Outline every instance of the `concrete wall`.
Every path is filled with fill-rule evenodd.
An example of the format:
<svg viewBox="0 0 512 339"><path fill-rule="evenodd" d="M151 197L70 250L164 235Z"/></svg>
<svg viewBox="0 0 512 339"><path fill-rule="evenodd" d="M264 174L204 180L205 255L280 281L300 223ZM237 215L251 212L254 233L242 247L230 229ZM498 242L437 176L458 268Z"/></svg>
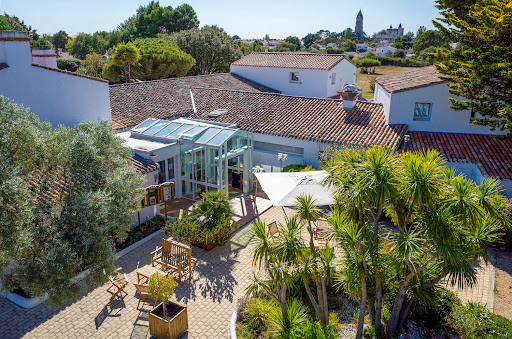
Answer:
<svg viewBox="0 0 512 339"><path fill-rule="evenodd" d="M452 95L448 91L448 86L444 84L435 85L392 94L388 93L378 84L376 84L375 101L382 103L384 106L386 121L390 124L407 124L410 131L458 133L493 134L505 134L505 132L495 131L490 131L489 127L474 125L470 122L470 111L455 111L450 108L451 103L448 98ZM415 103L432 103L431 117L430 120L414 120L414 113Z"/></svg>
<svg viewBox="0 0 512 339"><path fill-rule="evenodd" d="M41 120L49 120L54 126L61 124L72 126L84 121L111 120L109 88L107 83L33 66L29 41L7 41L2 31L0 38L0 63L6 63L8 68L0 70L0 94L18 103L30 108L32 112L38 115Z"/></svg>
<svg viewBox="0 0 512 339"><path fill-rule="evenodd" d="M281 68L242 66L237 66L231 65L231 72L258 83L280 91L284 94L300 96L307 96L323 98L327 98L327 90L328 70L311 70L303 69ZM299 72L299 81L295 83L290 82L290 72Z"/></svg>

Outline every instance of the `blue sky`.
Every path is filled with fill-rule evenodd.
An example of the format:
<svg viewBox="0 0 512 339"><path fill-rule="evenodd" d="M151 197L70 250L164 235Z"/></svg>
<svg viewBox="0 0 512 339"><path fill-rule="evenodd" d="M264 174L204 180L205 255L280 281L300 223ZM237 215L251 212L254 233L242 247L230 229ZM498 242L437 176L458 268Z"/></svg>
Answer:
<svg viewBox="0 0 512 339"><path fill-rule="evenodd" d="M320 0L258 0L254 1L218 0L189 0L188 3L196 10L201 26L216 24L224 29L231 35L237 34L243 38L262 37L268 33L271 38L284 38L290 35L302 37L308 33L324 29L339 32L348 27L354 29L357 12L361 9L364 17L364 29L367 34L372 34L392 24L394 28L401 22L405 30L414 32L422 25L432 29L431 21L439 15L433 0L362 0L356 1L340 0L336 1ZM68 0L0 0L0 12L16 15L35 28L41 33L53 33L62 29L73 35L79 32L91 33L98 30L112 30L120 23L134 14L138 7L149 2L138 0L88 0L84 1ZM165 6L170 5L174 7L180 5L183 1L160 0L160 5Z"/></svg>

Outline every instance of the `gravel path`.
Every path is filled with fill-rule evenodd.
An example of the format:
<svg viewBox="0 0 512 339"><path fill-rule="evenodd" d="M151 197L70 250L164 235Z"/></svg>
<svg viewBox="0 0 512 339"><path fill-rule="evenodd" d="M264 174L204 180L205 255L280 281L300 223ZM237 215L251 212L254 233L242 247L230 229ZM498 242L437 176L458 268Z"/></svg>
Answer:
<svg viewBox="0 0 512 339"><path fill-rule="evenodd" d="M494 312L507 318L512 321L512 253L504 250L496 250L496 263L495 267L496 271L495 291Z"/></svg>

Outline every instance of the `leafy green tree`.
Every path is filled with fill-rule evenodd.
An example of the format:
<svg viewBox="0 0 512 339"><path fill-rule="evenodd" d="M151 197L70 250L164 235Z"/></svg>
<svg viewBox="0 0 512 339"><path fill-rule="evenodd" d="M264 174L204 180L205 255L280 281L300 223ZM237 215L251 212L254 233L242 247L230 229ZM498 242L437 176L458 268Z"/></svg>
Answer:
<svg viewBox="0 0 512 339"><path fill-rule="evenodd" d="M199 22L196 13L190 5L184 4L173 9L171 6L164 7L160 6L159 1L151 1L148 5L139 7L135 15L124 22L118 28L125 40L133 41L137 38L156 38L158 34L168 34L184 30L195 28L199 26Z"/></svg>
<svg viewBox="0 0 512 339"><path fill-rule="evenodd" d="M151 296L156 300L161 300L163 305L163 318L166 319L167 317L167 309L166 305L170 302L176 288L178 284L174 279L173 275L166 275L155 273L150 277L147 288Z"/></svg>
<svg viewBox="0 0 512 339"><path fill-rule="evenodd" d="M292 52L296 50L296 45L291 43L286 42L282 42L276 47L275 47L273 51L278 52Z"/></svg>
<svg viewBox="0 0 512 339"><path fill-rule="evenodd" d="M51 40L54 47L56 49L60 48L64 51L69 38L70 38L68 34L65 31L61 30L60 31L56 33L53 35Z"/></svg>
<svg viewBox="0 0 512 339"><path fill-rule="evenodd" d="M353 35L353 30L351 28L347 28L343 33L343 39L346 40L351 40Z"/></svg>
<svg viewBox="0 0 512 339"><path fill-rule="evenodd" d="M58 58L57 61L57 66L59 69L68 70L66 71L76 72L81 67L82 61L83 60L72 58Z"/></svg>
<svg viewBox="0 0 512 339"><path fill-rule="evenodd" d="M285 42L295 45L295 49L293 50L297 51L301 49L301 43L299 38L294 36L290 36L285 39Z"/></svg>
<svg viewBox="0 0 512 339"><path fill-rule="evenodd" d="M356 51L357 49L357 44L355 41L351 40L345 40L342 45L342 49L345 51Z"/></svg>
<svg viewBox="0 0 512 339"><path fill-rule="evenodd" d="M233 37L233 40L240 40L240 37L237 35L233 35L232 39Z"/></svg>
<svg viewBox="0 0 512 339"><path fill-rule="evenodd" d="M311 48L311 47L315 42L317 38L315 34L313 33L309 33L303 38L304 46L307 49Z"/></svg>
<svg viewBox="0 0 512 339"><path fill-rule="evenodd" d="M247 55L253 52L264 52L265 50L260 40L259 42L258 40L254 42L251 45L243 44L240 45L240 49L243 54L243 55Z"/></svg>
<svg viewBox="0 0 512 339"><path fill-rule="evenodd" d="M190 55L196 60L196 64L189 71L188 75L197 75L217 73L229 72L231 63L241 58L243 55L238 46L234 43L232 39L222 28L215 26L205 26L200 29L195 28L190 30L183 31L173 34L168 38L177 43L182 50Z"/></svg>
<svg viewBox="0 0 512 339"><path fill-rule="evenodd" d="M404 59L406 56L406 52L402 49L398 49L393 53L393 57L396 58L400 58Z"/></svg>
<svg viewBox="0 0 512 339"><path fill-rule="evenodd" d="M441 47L450 49L449 44L451 40L445 36L439 31L429 30L417 37L412 46L414 54L418 55L422 51L427 48L432 46L435 47Z"/></svg>
<svg viewBox="0 0 512 339"><path fill-rule="evenodd" d="M420 26L417 31L416 35L416 39L417 38L422 35L422 34L426 32L426 27L424 26Z"/></svg>
<svg viewBox="0 0 512 339"><path fill-rule="evenodd" d="M90 288L104 282L103 269L110 272L114 269L113 251L109 244L109 238L114 234L122 238L132 221L131 216L139 207L142 194L140 189L144 182L144 177L137 173L131 162L132 152L123 146L123 141L107 122L83 123L73 128L60 127L53 130L48 122L42 123L25 108L12 104L2 97L0 101L1 147L2 165L0 191L3 201L13 205L0 204L2 237L0 241L2 260L9 259L17 264L9 267L10 278L7 289L20 288L28 294L37 297L47 293L54 304L60 305L81 295L83 287L71 280L80 271L89 269L86 281ZM9 215L8 209L16 208L15 214Z"/></svg>
<svg viewBox="0 0 512 339"><path fill-rule="evenodd" d="M265 40L269 40L270 38L268 34L265 34L264 38L262 39Z"/></svg>
<svg viewBox="0 0 512 339"><path fill-rule="evenodd" d="M141 57L139 50L133 43L129 42L125 44L120 43L115 47L115 51L111 58L113 63L117 66L124 68L125 80L127 84L130 80L130 66L134 65Z"/></svg>
<svg viewBox="0 0 512 339"><path fill-rule="evenodd" d="M442 75L441 79L449 80L450 93L465 98L461 100L450 98L452 110L470 110L481 115L471 119L474 124L488 126L493 130L497 128L508 131L508 135L512 135L512 97L509 92L512 87L512 37L510 33L512 29L512 2L508 0L490 0L483 2L478 2L470 7L453 7L441 12L443 18L438 22L433 22L445 38L458 43L462 47L449 52L438 51L435 56L438 62L436 66ZM439 1L439 5L448 3L448 1Z"/></svg>
<svg viewBox="0 0 512 339"><path fill-rule="evenodd" d="M24 21L20 19L16 16L7 14L7 13L2 14L4 15L0 15L0 19L4 20L13 30L19 31L23 31L27 32L29 37L31 40L31 42L36 41L38 40L40 36L37 32L37 30L32 28L32 26L27 26L24 22Z"/></svg>
<svg viewBox="0 0 512 339"><path fill-rule="evenodd" d="M5 20L0 17L0 30L13 30L9 24Z"/></svg>
<svg viewBox="0 0 512 339"><path fill-rule="evenodd" d="M87 55L85 59L82 63L83 68L85 68L87 74L94 77L101 77L102 75L103 68L104 66L107 62L102 56L93 52L93 53Z"/></svg>

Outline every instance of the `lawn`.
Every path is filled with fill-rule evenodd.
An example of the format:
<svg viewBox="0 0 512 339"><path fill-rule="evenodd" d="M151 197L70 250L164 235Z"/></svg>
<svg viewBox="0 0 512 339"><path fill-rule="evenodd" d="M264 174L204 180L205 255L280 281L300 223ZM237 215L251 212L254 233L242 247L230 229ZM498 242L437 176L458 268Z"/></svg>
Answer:
<svg viewBox="0 0 512 339"><path fill-rule="evenodd" d="M371 78L377 78L383 76L390 75L403 72L410 71L418 67L411 67L389 66L380 66L375 68L375 74L366 74L360 73L360 68L357 69L356 78L356 86L363 89L362 96L367 99L372 99L374 95L373 92L369 92L369 82Z"/></svg>

